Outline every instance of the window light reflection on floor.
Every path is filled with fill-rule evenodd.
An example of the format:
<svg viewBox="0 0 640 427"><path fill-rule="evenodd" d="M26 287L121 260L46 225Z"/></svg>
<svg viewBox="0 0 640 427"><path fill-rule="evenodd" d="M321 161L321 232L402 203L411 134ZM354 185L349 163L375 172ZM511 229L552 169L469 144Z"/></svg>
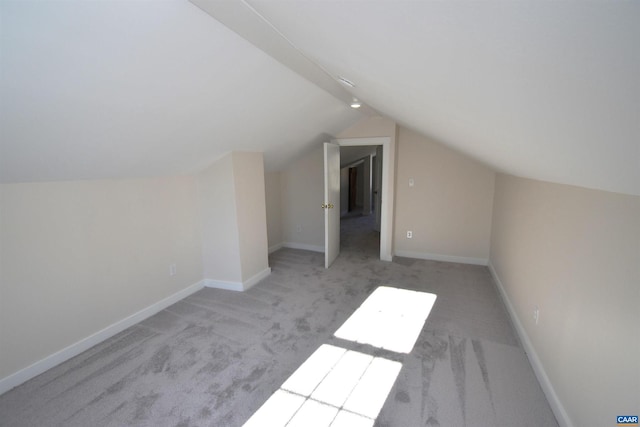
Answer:
<svg viewBox="0 0 640 427"><path fill-rule="evenodd" d="M357 427L372 427L401 369L401 363L329 345L323 345L303 363L282 386L244 425L245 427L266 426L299 426L338 427L342 426Z"/></svg>
<svg viewBox="0 0 640 427"><path fill-rule="evenodd" d="M244 427L297 427L372 427L402 367L401 363L363 353L325 344L308 358L244 425ZM384 286L376 289L336 332L335 337L400 353L410 353L435 302L437 295Z"/></svg>
<svg viewBox="0 0 640 427"><path fill-rule="evenodd" d="M244 425L244 427L282 426L286 425L304 403L306 399L302 396L284 391L281 389L275 392L253 415Z"/></svg>
<svg viewBox="0 0 640 427"><path fill-rule="evenodd" d="M377 288L338 330L334 335L339 338L373 346L400 353L410 353L436 300L435 294L382 286Z"/></svg>

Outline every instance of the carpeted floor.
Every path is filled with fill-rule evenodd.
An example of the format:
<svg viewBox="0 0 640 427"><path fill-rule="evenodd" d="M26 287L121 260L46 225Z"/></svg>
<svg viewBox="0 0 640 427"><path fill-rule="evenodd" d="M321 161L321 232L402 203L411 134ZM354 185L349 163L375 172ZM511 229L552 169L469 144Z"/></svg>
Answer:
<svg viewBox="0 0 640 427"><path fill-rule="evenodd" d="M343 219L342 252L331 269L323 269L323 254L284 248L270 256L271 276L245 293L204 289L63 364L0 396L0 426L208 426L225 427L240 426L265 402L306 359L324 343L400 362L403 366L376 421L376 426L536 426L558 426L555 419L520 345L486 267L397 258L393 263L378 261L378 234L372 230L372 216ZM435 293L437 299L414 348L409 354L395 353L332 337L334 333L379 285Z"/></svg>

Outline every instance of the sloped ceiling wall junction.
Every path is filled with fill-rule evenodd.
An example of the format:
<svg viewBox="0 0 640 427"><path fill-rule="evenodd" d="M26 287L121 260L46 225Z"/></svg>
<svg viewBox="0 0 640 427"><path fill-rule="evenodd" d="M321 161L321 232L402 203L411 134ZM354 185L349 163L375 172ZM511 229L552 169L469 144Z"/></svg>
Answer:
<svg viewBox="0 0 640 427"><path fill-rule="evenodd" d="M251 11L329 77L344 76L357 84L350 92L381 113L406 126L476 158L501 171L520 176L630 194L640 194L640 51L636 46L640 36L640 2L505 2L501 1L463 2L291 2L247 0L238 2ZM140 2L66 2L6 1L0 2L2 69L0 85L0 181L13 182L171 175L198 171L229 150L264 150L267 170L276 170L319 141L353 123L363 115L349 108L342 97L302 77L186 1ZM208 1L194 0L201 7Z"/></svg>
<svg viewBox="0 0 640 427"><path fill-rule="evenodd" d="M448 2L385 1L365 2L296 2L245 0L308 57L332 75L346 77L357 84L352 93L378 111L404 125L474 157L501 171L530 178L630 194L640 194L640 78L640 50L636 47L640 36L640 3L619 1L604 2L472 1Z"/></svg>

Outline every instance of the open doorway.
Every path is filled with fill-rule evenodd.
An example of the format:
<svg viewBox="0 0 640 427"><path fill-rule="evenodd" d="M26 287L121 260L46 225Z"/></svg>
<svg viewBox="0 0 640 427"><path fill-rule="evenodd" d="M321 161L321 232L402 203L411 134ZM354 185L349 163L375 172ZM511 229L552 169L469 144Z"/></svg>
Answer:
<svg viewBox="0 0 640 427"><path fill-rule="evenodd" d="M380 241L379 204L381 168L382 163L380 159L382 152L381 146L370 145L366 146L340 146L341 167L340 180L340 196L341 200L340 231L341 250L354 251L375 256L380 252Z"/></svg>
<svg viewBox="0 0 640 427"><path fill-rule="evenodd" d="M377 199L376 208L376 226L380 229L379 248L379 256L381 260L392 261L393 222L394 186L395 172L394 168L395 156L395 140L389 137L365 137L363 138L347 138L333 140L324 144L324 200L322 204L325 222L324 232L325 236L325 267L329 268L340 252L340 157L340 151L342 147L360 146L376 146L376 153L377 163L381 165L378 176L380 183L379 191L372 195ZM337 205L338 209L333 209Z"/></svg>
<svg viewBox="0 0 640 427"><path fill-rule="evenodd" d="M345 147L356 147L371 146L375 147L375 156L369 151L370 158L376 162L377 166L370 166L374 171L371 176L373 181L371 195L373 206L373 215L375 219L375 229L379 231L379 256L381 260L389 261L393 259L392 247L393 235L393 216L395 168L395 140L389 137L362 137L360 138L345 138L333 140L332 143L339 146L340 150ZM335 174L339 175L339 167ZM325 238L327 234L328 230L325 230Z"/></svg>

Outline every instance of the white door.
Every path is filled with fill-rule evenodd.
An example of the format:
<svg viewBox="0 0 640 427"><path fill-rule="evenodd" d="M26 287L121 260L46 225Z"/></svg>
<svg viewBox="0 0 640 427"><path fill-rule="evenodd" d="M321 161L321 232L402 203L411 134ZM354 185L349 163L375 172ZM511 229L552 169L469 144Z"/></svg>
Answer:
<svg viewBox="0 0 640 427"><path fill-rule="evenodd" d="M332 143L324 143L324 200L322 206L324 210L325 224L325 268L329 268L339 253L340 249L340 145Z"/></svg>

